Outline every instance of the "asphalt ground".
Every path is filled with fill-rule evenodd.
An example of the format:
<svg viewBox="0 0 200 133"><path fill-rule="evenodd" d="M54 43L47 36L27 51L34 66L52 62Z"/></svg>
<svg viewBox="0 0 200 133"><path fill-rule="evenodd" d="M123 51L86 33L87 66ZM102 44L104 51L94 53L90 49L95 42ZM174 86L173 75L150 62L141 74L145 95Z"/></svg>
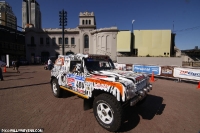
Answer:
<svg viewBox="0 0 200 133"><path fill-rule="evenodd" d="M62 98L55 98L52 93L50 83L50 71L43 69L43 66L19 66L20 73L16 73L16 71L11 68L7 68L7 72L3 73L4 77L4 81L0 81L0 129L34 129L43 128L45 133L107 133L108 131L104 129L99 125L94 117L93 109L85 111L83 109L83 100L75 95L68 93ZM119 132L136 133L200 133L200 89L197 89L197 83L176 82L172 80L154 78L157 80L151 84L153 84L153 89L149 94L144 104L126 108L125 111L124 121Z"/></svg>

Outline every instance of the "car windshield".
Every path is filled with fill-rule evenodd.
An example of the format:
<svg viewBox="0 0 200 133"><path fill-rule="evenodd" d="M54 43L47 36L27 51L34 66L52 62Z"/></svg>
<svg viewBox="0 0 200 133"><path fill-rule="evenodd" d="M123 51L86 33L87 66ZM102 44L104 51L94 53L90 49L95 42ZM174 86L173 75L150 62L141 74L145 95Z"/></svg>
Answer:
<svg viewBox="0 0 200 133"><path fill-rule="evenodd" d="M95 71L108 70L115 69L115 67L111 59L101 58L103 59L91 58L87 58L83 61L85 61L85 63L87 70L91 71Z"/></svg>

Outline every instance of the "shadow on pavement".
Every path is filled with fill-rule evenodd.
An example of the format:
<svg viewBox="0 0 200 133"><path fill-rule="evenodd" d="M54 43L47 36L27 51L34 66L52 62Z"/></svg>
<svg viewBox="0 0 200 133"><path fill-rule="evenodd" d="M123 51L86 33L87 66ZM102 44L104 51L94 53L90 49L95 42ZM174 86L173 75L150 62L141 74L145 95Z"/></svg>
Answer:
<svg viewBox="0 0 200 133"><path fill-rule="evenodd" d="M2 77L12 77L19 76L21 75L5 75Z"/></svg>
<svg viewBox="0 0 200 133"><path fill-rule="evenodd" d="M70 97L75 96L75 94L68 91L63 90L62 97L62 98L66 98Z"/></svg>
<svg viewBox="0 0 200 133"><path fill-rule="evenodd" d="M0 88L0 90L12 89L16 88L20 88L32 86L36 86L40 85L49 84L49 82L47 82L45 83L33 84L29 85L17 86L4 88Z"/></svg>
<svg viewBox="0 0 200 133"><path fill-rule="evenodd" d="M22 74L25 73L36 73L36 71L31 71L33 72L22 72Z"/></svg>
<svg viewBox="0 0 200 133"><path fill-rule="evenodd" d="M27 78L23 78L13 79L9 79L5 81L12 80L17 80L26 79L30 79L35 77L29 77Z"/></svg>
<svg viewBox="0 0 200 133"><path fill-rule="evenodd" d="M162 104L164 98L152 95L149 94L144 103L140 105L138 105L131 107L129 106L124 109L124 122L119 130L119 132L125 132L131 130L137 126L139 124L140 120L140 116L144 119L151 120L156 115L161 115L166 105L164 104Z"/></svg>

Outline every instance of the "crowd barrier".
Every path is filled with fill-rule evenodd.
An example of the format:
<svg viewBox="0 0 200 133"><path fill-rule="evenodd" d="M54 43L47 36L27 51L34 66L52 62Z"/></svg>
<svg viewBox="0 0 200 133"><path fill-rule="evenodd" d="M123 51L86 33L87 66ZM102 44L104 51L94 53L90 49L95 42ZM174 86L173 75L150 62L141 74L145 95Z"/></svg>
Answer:
<svg viewBox="0 0 200 133"><path fill-rule="evenodd" d="M134 64L122 64L114 63L115 67L119 70L130 71L132 71L140 73L145 73L151 75L153 72L154 74L154 75L159 77L174 78L180 80L189 80L200 81L200 69L198 68L188 68L177 66L166 66L152 65Z"/></svg>

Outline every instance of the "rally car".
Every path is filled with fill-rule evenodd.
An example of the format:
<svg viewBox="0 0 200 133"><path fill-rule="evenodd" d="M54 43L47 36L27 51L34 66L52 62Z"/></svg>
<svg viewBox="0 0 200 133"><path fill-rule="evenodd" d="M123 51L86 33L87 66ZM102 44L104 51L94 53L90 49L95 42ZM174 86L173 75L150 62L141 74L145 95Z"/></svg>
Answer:
<svg viewBox="0 0 200 133"><path fill-rule="evenodd" d="M131 71L127 71L117 70L114 65L111 59L106 55L97 55L91 54L87 55L81 54L76 54L74 55L59 55L57 60L55 62L54 67L51 71L51 85L52 91L55 97L61 97L64 91L68 91L73 93L84 99L84 110L89 109L93 107L94 115L97 121L101 126L109 131L116 131L120 128L122 121L123 113L123 109L124 105L128 105L133 106L137 103L142 101L146 97L148 92L152 90L152 86L149 82L149 78L147 74L137 73Z"/></svg>

